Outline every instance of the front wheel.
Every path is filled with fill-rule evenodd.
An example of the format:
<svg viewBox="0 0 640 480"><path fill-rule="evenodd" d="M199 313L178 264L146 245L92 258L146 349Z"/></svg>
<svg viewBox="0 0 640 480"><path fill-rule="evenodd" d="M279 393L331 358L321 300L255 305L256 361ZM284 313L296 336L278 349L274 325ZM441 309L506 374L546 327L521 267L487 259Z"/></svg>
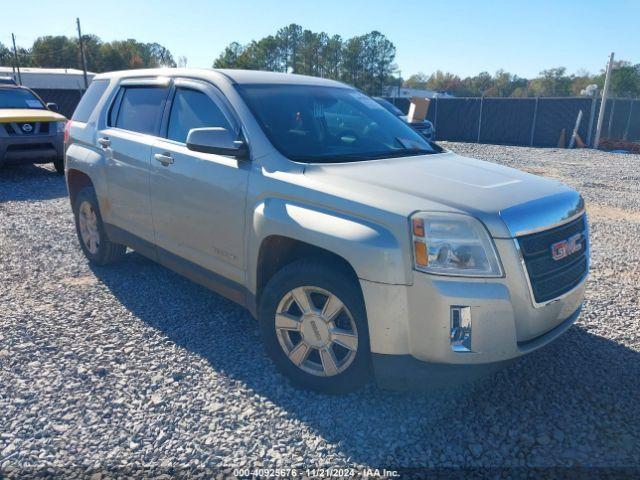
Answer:
<svg viewBox="0 0 640 480"><path fill-rule="evenodd" d="M265 288L260 301L260 325L267 352L280 371L298 386L326 393L344 393L358 389L369 380L370 354L368 327L362 295L356 278L352 278L340 265L316 260L302 260L290 264L274 275Z"/></svg>

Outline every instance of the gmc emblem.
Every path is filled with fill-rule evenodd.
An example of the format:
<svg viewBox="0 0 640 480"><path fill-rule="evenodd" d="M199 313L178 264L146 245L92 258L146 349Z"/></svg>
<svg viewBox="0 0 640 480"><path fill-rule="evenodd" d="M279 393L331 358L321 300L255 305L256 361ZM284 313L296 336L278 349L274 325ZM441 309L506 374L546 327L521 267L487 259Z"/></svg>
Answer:
<svg viewBox="0 0 640 480"><path fill-rule="evenodd" d="M551 251L552 257L556 262L571 255L581 250L582 246L581 239L582 241L582 233L578 233L565 240L560 241L555 243L551 246Z"/></svg>

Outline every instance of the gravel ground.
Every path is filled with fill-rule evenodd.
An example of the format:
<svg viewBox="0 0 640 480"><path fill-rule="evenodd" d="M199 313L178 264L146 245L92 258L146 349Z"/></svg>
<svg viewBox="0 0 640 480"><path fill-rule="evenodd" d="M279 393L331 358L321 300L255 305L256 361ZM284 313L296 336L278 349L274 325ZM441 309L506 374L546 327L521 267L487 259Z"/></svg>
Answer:
<svg viewBox="0 0 640 480"><path fill-rule="evenodd" d="M573 150L537 149L467 144L445 144L455 151L561 179L583 192L589 207L592 235L592 269L585 308L578 323L553 344L522 359L495 376L460 391L421 393L386 392L371 385L357 393L340 397L324 396L293 389L276 371L260 346L257 325L246 311L134 253L118 265L107 268L90 268L78 248L63 180L48 166L11 167L0 171L0 470L7 474L28 473L47 468L67 476L97 473L107 468L124 475L142 467L149 473L172 473L209 467L463 467L577 466L640 467L640 304L640 248L640 156Z"/></svg>

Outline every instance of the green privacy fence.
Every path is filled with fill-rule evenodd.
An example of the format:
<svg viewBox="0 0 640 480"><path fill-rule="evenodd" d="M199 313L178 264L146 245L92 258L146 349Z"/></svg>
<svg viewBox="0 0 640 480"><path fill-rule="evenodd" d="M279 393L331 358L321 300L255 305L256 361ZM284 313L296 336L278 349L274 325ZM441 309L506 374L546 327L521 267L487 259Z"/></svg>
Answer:
<svg viewBox="0 0 640 480"><path fill-rule="evenodd" d="M452 97L431 99L427 117L434 125L436 132L436 140L442 140L547 147L557 146L563 128L568 140L575 125L578 114L582 110L583 114L578 132L583 141L590 145L594 137L601 100L586 97L536 98L508 98L472 97L468 98ZM618 98L607 100L602 127L601 138L634 141L640 141L640 100ZM404 111L408 112L409 100L402 98L394 99L387 99Z"/></svg>

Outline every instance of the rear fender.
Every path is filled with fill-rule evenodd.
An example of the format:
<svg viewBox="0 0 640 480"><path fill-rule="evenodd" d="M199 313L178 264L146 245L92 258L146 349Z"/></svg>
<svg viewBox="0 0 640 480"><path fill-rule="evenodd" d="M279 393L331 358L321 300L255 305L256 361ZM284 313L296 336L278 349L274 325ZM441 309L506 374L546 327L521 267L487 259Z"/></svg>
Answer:
<svg viewBox="0 0 640 480"><path fill-rule="evenodd" d="M90 178L96 192L99 203L102 216L104 220L108 222L109 215L108 196L108 190L105 173L105 160L103 155L99 152L80 143L74 143L68 146L65 156L67 170L76 170L82 172Z"/></svg>

